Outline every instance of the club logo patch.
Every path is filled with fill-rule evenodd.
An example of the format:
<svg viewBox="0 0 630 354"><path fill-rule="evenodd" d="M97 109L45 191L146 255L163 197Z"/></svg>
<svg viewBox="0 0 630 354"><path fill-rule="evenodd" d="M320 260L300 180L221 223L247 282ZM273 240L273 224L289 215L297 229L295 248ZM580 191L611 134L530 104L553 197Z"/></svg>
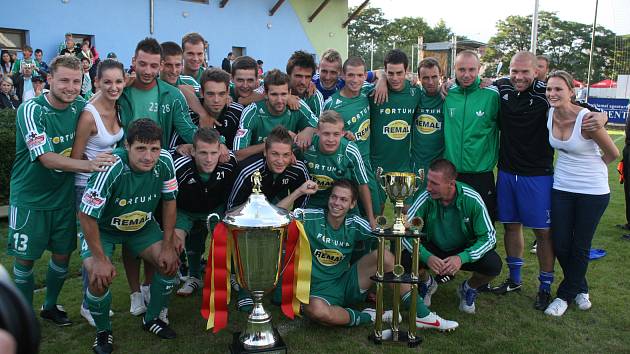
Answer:
<svg viewBox="0 0 630 354"><path fill-rule="evenodd" d="M29 150L31 150L40 147L45 144L46 140L46 133L38 134L34 131L30 131L25 137L26 144Z"/></svg>
<svg viewBox="0 0 630 354"><path fill-rule="evenodd" d="M89 189L87 190L86 190L82 197L82 203L88 206L94 207L95 208L99 208L105 203L106 199L101 197L98 191L94 189Z"/></svg>
<svg viewBox="0 0 630 354"><path fill-rule="evenodd" d="M318 190L327 190L331 187L334 182L334 181L331 177L323 175L312 175L312 176L317 184L318 188Z"/></svg>
<svg viewBox="0 0 630 354"><path fill-rule="evenodd" d="M359 126L359 128L355 134L355 137L357 141L366 141L369 139L370 133L370 121L371 120L367 119Z"/></svg>
<svg viewBox="0 0 630 354"><path fill-rule="evenodd" d="M238 138L242 138L243 137L247 134L248 130L246 129L238 129L236 133L236 137Z"/></svg>

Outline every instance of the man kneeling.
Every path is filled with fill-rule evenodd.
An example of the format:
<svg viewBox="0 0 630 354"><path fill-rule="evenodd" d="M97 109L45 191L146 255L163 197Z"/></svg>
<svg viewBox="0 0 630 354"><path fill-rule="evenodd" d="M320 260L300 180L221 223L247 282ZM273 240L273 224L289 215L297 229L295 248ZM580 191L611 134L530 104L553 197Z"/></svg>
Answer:
<svg viewBox="0 0 630 354"><path fill-rule="evenodd" d="M111 353L113 340L109 315L112 298L109 287L117 273L110 259L116 244L121 244L129 249L135 256L140 257L154 265L157 270L150 288L151 299L143 320L143 329L165 339L175 338L176 334L169 326L158 318L161 309L166 306L175 283L175 276L179 263L173 239L176 216L176 196L178 188L172 159L169 153L161 148L162 129L149 119L141 119L133 122L128 130L124 149L115 149L116 162L105 171L93 174L89 180L80 207L79 217L84 236L81 242L81 256L88 273L89 283L86 299L97 328L97 335L93 347L94 353ZM163 232L152 215L161 199L163 209Z"/></svg>
<svg viewBox="0 0 630 354"><path fill-rule="evenodd" d="M318 209L304 209L295 216L302 222L310 243L313 257L310 302L302 308L306 316L319 323L332 326L337 325L356 326L375 322L376 313L374 309L366 309L360 312L347 306L365 301L367 291L373 283L369 276L376 274L377 262L377 255L376 251L362 257L354 264L350 265L350 258L356 242L373 237L369 223L357 215L346 215L356 204L358 193L357 186L350 181L341 179L334 182L328 202L328 210ZM418 296L416 318L417 328L433 328L441 330L451 330L459 326L457 322L442 319L436 314L430 311ZM409 308L411 296L409 284L401 284L402 303L405 308ZM393 271L394 258L391 253L385 252L385 272ZM384 321L392 322L392 312L388 311L383 316Z"/></svg>

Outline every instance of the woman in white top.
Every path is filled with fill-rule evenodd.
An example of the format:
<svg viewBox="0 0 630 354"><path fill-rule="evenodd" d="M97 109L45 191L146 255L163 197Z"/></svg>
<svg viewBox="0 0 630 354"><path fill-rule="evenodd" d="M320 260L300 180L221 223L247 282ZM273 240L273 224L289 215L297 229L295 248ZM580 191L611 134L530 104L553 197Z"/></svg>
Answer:
<svg viewBox="0 0 630 354"><path fill-rule="evenodd" d="M119 117L116 102L121 95L125 86L124 68L123 64L108 58L99 64L95 81L100 93L87 104L78 121L71 157L75 159L93 159L101 153L111 153L118 143L123 138L124 132ZM85 190L87 181L91 175L90 173L76 173L75 178L76 204L78 208ZM84 299L80 313L94 327L94 322ZM84 291L88 284L85 269L83 281Z"/></svg>
<svg viewBox="0 0 630 354"><path fill-rule="evenodd" d="M573 78L566 71L554 71L548 78L546 95L551 107L548 113L549 142L559 152L555 168L551 204L551 224L554 252L563 271L564 278L557 291L557 296L547 308L545 314L555 316L562 316L570 303L574 301L580 310L588 310L591 306L586 278L591 243L598 223L608 204L610 196L607 165L619 156L619 152L604 127L590 133L581 129L582 119L588 110L575 104Z"/></svg>

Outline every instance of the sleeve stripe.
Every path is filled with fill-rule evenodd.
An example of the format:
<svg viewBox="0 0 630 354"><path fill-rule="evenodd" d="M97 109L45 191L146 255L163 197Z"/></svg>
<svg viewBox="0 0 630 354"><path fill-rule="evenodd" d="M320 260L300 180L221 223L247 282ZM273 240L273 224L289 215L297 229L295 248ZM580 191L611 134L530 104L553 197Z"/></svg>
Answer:
<svg viewBox="0 0 630 354"><path fill-rule="evenodd" d="M350 154L354 157L356 161L363 162L364 162L362 157L359 151L356 147L351 144L349 144L346 149L346 152ZM365 164L361 164L360 162L358 167L357 165L357 169L361 175L363 179L367 181L369 180L366 169L365 168Z"/></svg>
<svg viewBox="0 0 630 354"><path fill-rule="evenodd" d="M409 209L407 213L407 215L415 215L418 209L425 203L429 196L429 193L426 191L422 192L418 198L417 198Z"/></svg>
<svg viewBox="0 0 630 354"><path fill-rule="evenodd" d="M105 182L108 180L108 176L112 173L116 166L123 163L121 159L117 159L117 161L111 166L109 168L106 172L100 172L97 176L93 187L91 188L97 191L101 197L105 197L104 196L103 190ZM82 207L86 204L81 203L81 211L86 214L91 215L94 208L92 206ZM115 180L122 173L123 169L121 167L118 173L113 180Z"/></svg>
<svg viewBox="0 0 630 354"><path fill-rule="evenodd" d="M241 118L239 124L239 129L245 129L246 120L247 120L247 124L249 127L249 124L253 116L253 112L250 116L250 111L254 110L255 111L257 107L255 103L253 103L244 108L241 114ZM233 144L233 148L234 150L238 150L239 144L240 146L241 137L239 137L238 132L235 136Z"/></svg>
<svg viewBox="0 0 630 354"><path fill-rule="evenodd" d="M185 166L188 162L192 161L191 157L189 156L180 156L182 157L178 157L174 162L174 167L176 171Z"/></svg>
<svg viewBox="0 0 630 354"><path fill-rule="evenodd" d="M467 187L463 187L462 189L465 195L471 198L477 202L482 208L482 216L487 229L488 229L488 240L476 250L470 251L471 259L476 260L483 256L483 255L495 245L496 241L496 232L493 226L484 203L480 195L475 191Z"/></svg>

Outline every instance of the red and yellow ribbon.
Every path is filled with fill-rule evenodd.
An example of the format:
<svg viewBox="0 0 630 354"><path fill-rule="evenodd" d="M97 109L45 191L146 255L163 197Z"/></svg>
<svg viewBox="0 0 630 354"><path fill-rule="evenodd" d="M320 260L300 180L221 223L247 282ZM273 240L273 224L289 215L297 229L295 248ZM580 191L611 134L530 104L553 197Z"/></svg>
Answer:
<svg viewBox="0 0 630 354"><path fill-rule="evenodd" d="M300 303L309 304L311 269L312 263L310 245L302 224L298 221L292 221L289 225L286 246L286 255L283 268L284 270L282 281L282 301L281 308L283 313L291 319L300 314Z"/></svg>

